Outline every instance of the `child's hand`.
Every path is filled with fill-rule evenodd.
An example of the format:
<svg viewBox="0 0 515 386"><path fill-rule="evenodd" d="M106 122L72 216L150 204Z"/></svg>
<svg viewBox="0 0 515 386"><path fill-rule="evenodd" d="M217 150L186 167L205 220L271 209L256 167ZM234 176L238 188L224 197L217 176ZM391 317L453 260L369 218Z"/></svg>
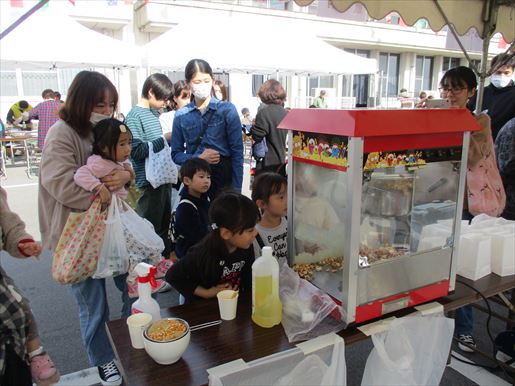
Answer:
<svg viewBox="0 0 515 386"><path fill-rule="evenodd" d="M231 290L232 288L233 287L229 284L231 283L222 283L210 288L208 291L209 295L213 298L217 296L218 293L224 290Z"/></svg>
<svg viewBox="0 0 515 386"><path fill-rule="evenodd" d="M131 175L131 180L135 179L135 173L131 165L127 163L123 163L123 166L126 172L127 170Z"/></svg>
<svg viewBox="0 0 515 386"><path fill-rule="evenodd" d="M34 256L38 260L41 253L42 247L41 249L41 245L34 241L32 242L22 242L18 243L18 249L24 254L30 256Z"/></svg>
<svg viewBox="0 0 515 386"><path fill-rule="evenodd" d="M99 185L99 186L97 189L97 195L99 195L101 203L104 204L109 204L111 200L111 194L108 188L104 185Z"/></svg>

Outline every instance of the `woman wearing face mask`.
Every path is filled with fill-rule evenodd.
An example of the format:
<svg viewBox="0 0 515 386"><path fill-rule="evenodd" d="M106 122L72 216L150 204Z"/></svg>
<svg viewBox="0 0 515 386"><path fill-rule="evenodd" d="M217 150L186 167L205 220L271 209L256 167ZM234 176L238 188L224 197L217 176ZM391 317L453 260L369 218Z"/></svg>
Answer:
<svg viewBox="0 0 515 386"><path fill-rule="evenodd" d="M91 205L91 193L74 184L74 175L77 169L86 164L87 158L91 155L93 139L92 127L100 120L112 117L118 101L118 94L113 84L102 74L91 71L82 71L75 77L70 86L65 103L59 112L60 119L51 127L46 138L40 166L39 183L39 219L43 248L53 251L57 245L70 211L86 211ZM92 367L96 365L103 385L120 385L122 381L120 374L113 361L114 356L105 329L105 323L109 318L106 294L105 279L89 279L71 286L71 290L78 304L82 338ZM129 171L117 171L101 180L111 190L117 190L132 180ZM130 315L130 305L125 280L126 274L114 277L115 286L122 292L123 307L122 316Z"/></svg>
<svg viewBox="0 0 515 386"><path fill-rule="evenodd" d="M229 102L224 102L212 97L213 83L213 76L212 69L206 61L199 59L192 59L185 68L186 81L190 84L194 98L193 101L177 112L173 123L172 140L172 156L175 163L180 165L192 157L198 157L206 160L211 165L211 185L208 195L212 200L223 187L230 187L237 191L241 191L243 175L243 145L241 133L241 123L235 106Z"/></svg>
<svg viewBox="0 0 515 386"><path fill-rule="evenodd" d="M483 102L481 112L486 110L491 119L492 133L494 140L502 127L511 119L515 117L515 84L513 78L515 63L515 57L507 58L507 54L500 54L492 59L491 68L497 67L499 63L504 63L491 75L490 83L484 90ZM471 99L468 105L469 109L474 111L476 106L476 98L474 95Z"/></svg>
<svg viewBox="0 0 515 386"><path fill-rule="evenodd" d="M136 175L135 184L141 194L137 201L136 210L138 214L152 223L156 232L163 240L165 248L161 255L168 259L172 250L172 245L169 235L171 208L171 184L164 184L154 189L147 180L145 172L145 161L149 154L149 142L151 142L155 153L162 150L166 141L170 141L171 132L163 134L157 111L165 106L172 92L173 85L169 78L163 74L156 73L149 76L143 84L140 102L130 110L126 117L125 123L133 133L131 156L132 165Z"/></svg>
<svg viewBox="0 0 515 386"><path fill-rule="evenodd" d="M216 98L217 99L221 101L228 101L228 95L227 88L221 80L215 80L213 83L213 94Z"/></svg>
<svg viewBox="0 0 515 386"><path fill-rule="evenodd" d="M483 130L471 133L468 153L467 166L466 188L462 218L469 221L476 215L483 213L493 216L499 216L504 209L506 198L501 179L496 163L494 147L491 134L490 119L488 115L482 113L475 117ZM477 84L476 76L470 68L460 66L447 71L440 82L441 97L448 100L450 107L457 108L466 108L468 99L475 95ZM475 347L476 343L473 337L473 321L472 306L466 306L456 311L455 335L458 339L458 347L464 352L474 352L467 345Z"/></svg>

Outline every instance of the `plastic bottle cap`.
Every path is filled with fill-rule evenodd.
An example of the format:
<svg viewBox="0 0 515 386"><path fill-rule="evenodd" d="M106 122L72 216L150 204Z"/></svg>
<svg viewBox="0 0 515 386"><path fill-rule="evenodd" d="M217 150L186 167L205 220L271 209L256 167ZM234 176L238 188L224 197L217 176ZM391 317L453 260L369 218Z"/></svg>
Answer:
<svg viewBox="0 0 515 386"><path fill-rule="evenodd" d="M273 257L272 248L270 246L266 246L262 248L262 256L265 257Z"/></svg>

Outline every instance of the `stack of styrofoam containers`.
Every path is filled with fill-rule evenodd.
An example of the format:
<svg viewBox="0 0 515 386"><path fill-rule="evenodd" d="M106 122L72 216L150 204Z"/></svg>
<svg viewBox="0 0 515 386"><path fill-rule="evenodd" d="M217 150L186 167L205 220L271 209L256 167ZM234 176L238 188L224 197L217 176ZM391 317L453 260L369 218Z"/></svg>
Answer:
<svg viewBox="0 0 515 386"><path fill-rule="evenodd" d="M476 280L487 275L492 272L500 276L506 276L515 274L515 221L511 221L501 218L496 218L481 214L475 217L469 226L468 221L462 221L457 268L457 274L472 280ZM444 220L423 227L419 244L417 251L421 251L445 245L444 238L452 232L452 221Z"/></svg>
<svg viewBox="0 0 515 386"><path fill-rule="evenodd" d="M483 214L474 217L469 228L470 230L489 235L491 238L491 271L500 276L515 275L515 221L507 220L503 218L494 218Z"/></svg>

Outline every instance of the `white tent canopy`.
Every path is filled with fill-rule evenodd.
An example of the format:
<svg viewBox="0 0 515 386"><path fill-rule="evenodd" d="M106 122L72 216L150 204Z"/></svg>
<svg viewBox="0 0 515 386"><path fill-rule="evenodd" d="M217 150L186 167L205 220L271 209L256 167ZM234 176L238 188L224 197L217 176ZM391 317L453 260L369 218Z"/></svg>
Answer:
<svg viewBox="0 0 515 386"><path fill-rule="evenodd" d="M281 22L267 22L263 26L242 18L228 17L195 20L195 23L183 23L160 36L144 46L146 66L156 68L183 69L190 59L199 58L207 60L215 71L258 73L270 73L279 72L297 75L314 74L369 74L377 72L377 60L362 58L339 49L298 28L295 21Z"/></svg>
<svg viewBox="0 0 515 386"><path fill-rule="evenodd" d="M9 68L42 69L70 67L137 67L141 66L139 50L133 46L96 32L80 24L69 17L49 10L40 10L24 21L0 41L0 51L1 69ZM52 32L52 28L55 24L57 19L60 33Z"/></svg>

